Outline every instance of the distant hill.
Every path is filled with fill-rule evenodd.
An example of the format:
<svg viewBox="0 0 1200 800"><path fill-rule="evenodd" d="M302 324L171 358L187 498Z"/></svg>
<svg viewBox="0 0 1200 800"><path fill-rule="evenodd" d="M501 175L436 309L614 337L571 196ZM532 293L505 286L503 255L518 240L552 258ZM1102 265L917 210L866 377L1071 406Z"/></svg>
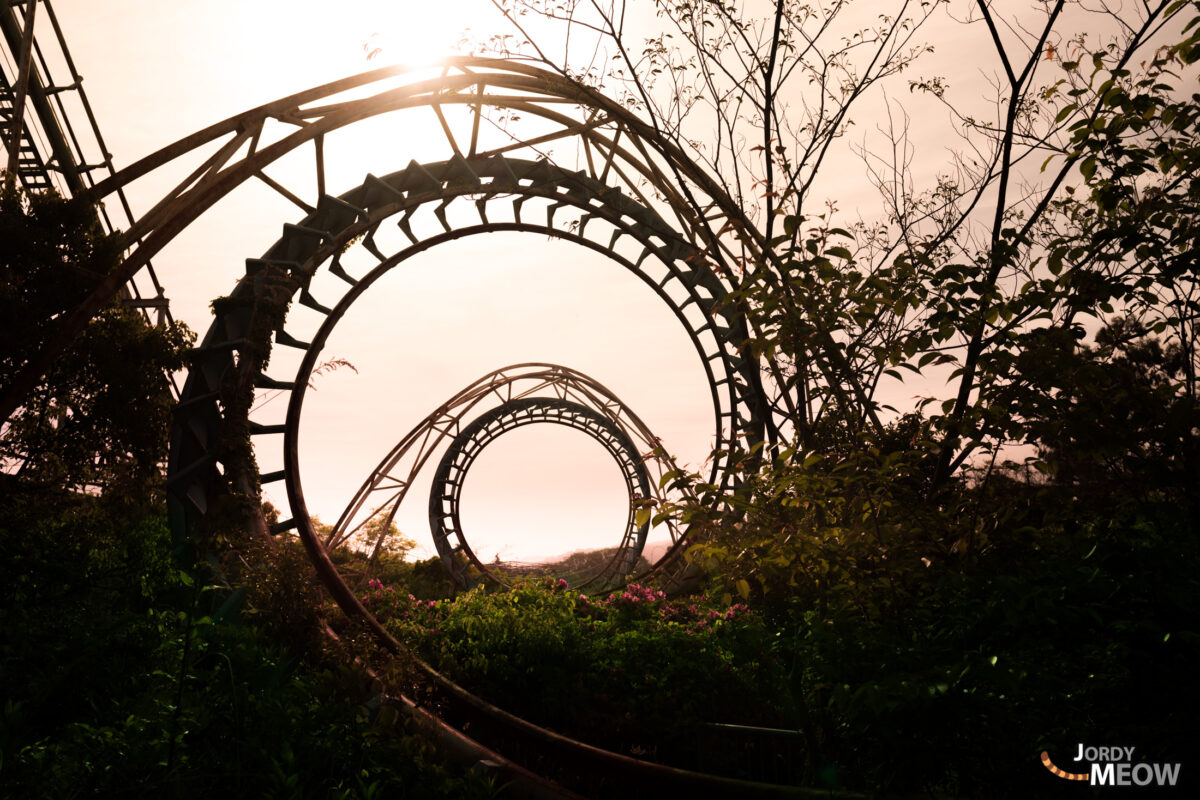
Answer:
<svg viewBox="0 0 1200 800"><path fill-rule="evenodd" d="M643 557L651 564L655 563L673 546L673 542L667 541L649 542L643 549Z"/></svg>
<svg viewBox="0 0 1200 800"><path fill-rule="evenodd" d="M616 553L617 547L604 548L575 550L563 555L536 562L498 561L488 565L493 569L513 578L526 578L540 576L565 578L572 584L580 583L600 573ZM634 575L646 572L671 546L671 542L654 542L646 545L633 570Z"/></svg>

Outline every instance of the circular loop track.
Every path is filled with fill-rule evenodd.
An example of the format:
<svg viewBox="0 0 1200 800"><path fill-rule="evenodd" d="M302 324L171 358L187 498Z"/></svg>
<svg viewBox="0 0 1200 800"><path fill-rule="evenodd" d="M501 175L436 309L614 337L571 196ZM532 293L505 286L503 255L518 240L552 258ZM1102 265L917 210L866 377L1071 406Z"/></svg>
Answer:
<svg viewBox="0 0 1200 800"><path fill-rule="evenodd" d="M640 420L597 383L555 364L523 364L489 374L442 405L393 448L354 497L326 542L319 539L305 501L297 444L305 394L331 332L360 296L382 276L428 248L466 236L511 230L553 237L602 253L645 283L670 308L694 346L711 394L715 430L708 483L729 486L728 453L736 445L747 451L773 431L759 370L764 367L781 384L780 366L749 355L746 319L731 295L738 268L761 260L768 248L720 183L631 110L583 85L527 64L464 57L448 61L440 77L388 68L322 86L241 113L168 146L95 186L98 200L167 164L197 156L200 163L125 233L128 256L68 321L86 320L134 272L213 204L247 181L258 179L306 212L261 258L247 260L244 279L213 305L215 318L194 355L172 432L167 495L173 531L180 540L194 536L199 522L214 530L231 520L230 507L262 522L259 485L285 482L291 515L269 528L274 534L296 529L323 583L345 612L358 618L394 653L405 649L362 605L329 558L329 549L348 540L367 500L386 492L391 517L419 469L439 448L450 446L432 502L440 502L445 545L466 546L457 517L457 491L471 459L496 435L552 411L601 440L621 465L632 494L658 500L676 468ZM409 166L335 197L326 192L325 137L365 119L414 109L433 110L446 137L448 160ZM634 761L568 740L486 704L421 664L432 683L477 710L481 725L537 743L537 750L584 758L607 773L615 764L645 780L717 791L713 779ZM315 154L316 188L290 188L266 173L279 159L308 144ZM479 132L495 113L533 118L540 129L533 139L483 144ZM261 421L249 418L257 390L288 395L286 418ZM647 533L629 524L609 578L628 572ZM573 172L548 161L517 157L564 145L576 149L582 169ZM300 365L291 375L266 372L273 344L300 351ZM377 237L385 223L396 224L409 243L385 255ZM281 442L282 469L260 475L254 455ZM352 245L368 253L375 263L364 273L343 255ZM296 302L321 320L307 331L289 309ZM671 527L672 548L657 566L673 562L687 538Z"/></svg>
<svg viewBox="0 0 1200 800"><path fill-rule="evenodd" d="M627 434L611 420L578 403L560 399L528 397L512 400L479 416L455 438L438 464L429 497L429 519L434 541L440 556L458 585L465 586L469 578L459 558L460 553L483 574L500 583L506 583L506 577L479 559L465 537L460 518L462 488L471 465L486 446L504 433L533 423L555 423L582 431L603 445L620 467L630 501L625 530L620 543L596 574L575 576L572 584L576 589L592 585L607 586L633 573L647 537L649 522L637 526L633 511L635 502L650 497L650 482L645 463Z"/></svg>
<svg viewBox="0 0 1200 800"><path fill-rule="evenodd" d="M230 393L251 386L290 394L286 421L272 424L248 423L253 438L283 434L283 470L261 476L262 483L285 480L292 516L275 526L274 532L297 528L316 562L326 561L304 500L297 442L305 393L326 341L356 300L387 272L419 253L456 238L499 231L525 231L567 240L600 252L644 281L667 304L690 337L708 381L713 402L716 452L708 479L724 486L727 480L723 453L734 440L753 441L762 434L764 414L755 361L741 355L747 331L734 306L724 301L728 290L702 255L652 210L584 174L565 170L550 163L493 156L474 160L458 157L439 163L411 166L380 179L370 175L362 185L339 198L326 197L297 225L285 225L283 237L260 258L247 260L247 273L228 298L214 303L216 319L202 341L184 389L181 413L173 435L171 469L173 514L185 529L203 514L225 477L217 465L230 466L220 448ZM304 351L300 367L292 377L274 377L264 372L272 331L275 343ZM285 328L287 303L293 300L324 317L309 341ZM352 276L342 264L342 252L355 242L374 257L378 265L360 277ZM410 243L388 257L375 242L381 225L392 219ZM342 286L339 299L317 298L311 288L320 270L339 279L324 288ZM453 203L469 202L476 221L451 226L449 210ZM489 209L496 203L507 205L507 221L489 219ZM353 611L349 589L330 587Z"/></svg>

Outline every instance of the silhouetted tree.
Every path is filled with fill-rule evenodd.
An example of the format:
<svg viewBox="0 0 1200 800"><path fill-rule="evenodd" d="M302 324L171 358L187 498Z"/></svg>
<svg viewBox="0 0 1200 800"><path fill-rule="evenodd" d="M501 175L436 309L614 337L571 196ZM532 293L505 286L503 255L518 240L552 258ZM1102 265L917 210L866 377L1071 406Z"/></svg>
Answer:
<svg viewBox="0 0 1200 800"><path fill-rule="evenodd" d="M96 491L115 496L142 497L161 476L172 400L166 372L182 368L193 335L179 323L152 327L139 313L118 302L104 309L69 347L0 433L0 452L10 479L26 485ZM113 237L103 235L93 208L79 201L65 200L53 194L31 195L10 185L0 188L0 318L4 318L6 334L0 342L0 382L9 380L59 317L87 292L95 280L114 268L120 256Z"/></svg>

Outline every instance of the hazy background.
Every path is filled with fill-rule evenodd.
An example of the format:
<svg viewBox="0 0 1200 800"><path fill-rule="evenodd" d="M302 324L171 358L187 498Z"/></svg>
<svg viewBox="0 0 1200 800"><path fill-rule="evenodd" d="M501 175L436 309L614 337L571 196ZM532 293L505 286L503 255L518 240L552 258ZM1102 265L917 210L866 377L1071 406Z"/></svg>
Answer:
<svg viewBox="0 0 1200 800"><path fill-rule="evenodd" d="M400 437L448 397L491 370L522 361L552 361L583 371L615 390L682 462L700 467L714 439L713 412L700 363L682 327L652 292L620 267L582 247L531 235L495 234L436 247L395 270L369 291L334 332L322 358L343 358L355 365L319 376L305 403L300 449L306 497L312 511L331 523L376 463ZM387 63L397 50L414 59L436 56L455 44L465 19L478 29L485 4L472 2L406 3L231 0L159 3L56 0L54 7L118 168L209 124L275 98ZM618 543L626 516L627 501L619 469L602 447L577 430L538 424L509 433L483 451L463 491L463 526L480 556L523 559ZM207 212L154 260L175 316L203 335L211 321L210 301L231 291L249 257L258 257L277 239L285 222L298 222L304 213L264 185L253 180ZM326 141L328 190L335 195L357 186L368 172L383 176L409 162L448 158L446 143L430 116L418 122L367 121ZM425 517L430 465L405 502L399 526L431 554ZM130 188L135 213L146 210L188 170L182 165L162 170ZM273 176L312 171L311 146L268 169ZM264 472L278 467L277 436L260 439L258 457ZM292 354L278 347L269 373L284 378ZM266 486L267 499L285 508L282 483ZM286 397L264 404L262 415L283 414ZM364 45L385 47L385 55L368 62Z"/></svg>
<svg viewBox="0 0 1200 800"><path fill-rule="evenodd" d="M448 397L492 369L523 361L553 361L585 372L611 388L645 421L683 465L701 467L716 434L708 391L696 352L666 306L629 273L584 248L531 235L493 234L434 248L393 271L368 292L336 330L322 356L354 364L320 376L306 400L301 433L302 472L309 509L331 523L372 468L400 437ZM464 26L477 35L500 27L489 4L480 0L403 1L351 0L336 5L310 0L180 0L158 4L137 0L55 0L55 9L118 168L220 119L285 95L387 63L436 57L457 45ZM577 431L544 424L518 430L493 443L479 459L464 489L463 527L480 556L524 559L617 543L628 503L618 469L601 446ZM202 335L211 321L209 301L230 291L249 258L259 256L278 238L283 222L298 222L304 213L264 185L252 180L207 212L154 260L176 316ZM932 177L948 163L956 125L943 107L907 90L907 75L859 109L863 115L829 158L823 184L844 215L873 218L880 207L861 155L902 127L909 140L897 153L917 174ZM359 184L368 171L382 176L410 162L445 159L450 153L431 113L403 112L406 117L367 120L326 139L328 192L337 195ZM944 20L925 32L937 45L919 73L951 75L954 98L967 112L994 113L989 85L996 72L985 30ZM135 213L146 210L191 168L191 162L162 169L130 187ZM431 551L425 514L428 480L414 487L397 521L427 555ZM312 149L308 146L268 168L272 175L312 183ZM898 386L888 399L902 412L939 387ZM279 468L278 438L271 436L257 454L263 471ZM270 374L283 379L296 356L278 347ZM267 486L267 499L284 508L283 484ZM285 397L262 407L266 416L283 414ZM564 144L554 158L569 167L575 154ZM366 59L372 48L383 48L378 60ZM297 320L314 313L297 307Z"/></svg>

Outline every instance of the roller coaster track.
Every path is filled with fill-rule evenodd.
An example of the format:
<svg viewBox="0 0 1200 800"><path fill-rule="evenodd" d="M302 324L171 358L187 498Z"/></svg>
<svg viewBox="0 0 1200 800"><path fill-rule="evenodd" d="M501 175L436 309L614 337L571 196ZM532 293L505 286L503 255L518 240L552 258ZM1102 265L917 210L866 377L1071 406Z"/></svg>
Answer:
<svg viewBox="0 0 1200 800"><path fill-rule="evenodd" d="M0 0L0 21L5 47L0 64L0 111L15 172L26 189L117 201L122 218L101 217L107 231L120 230L127 257L62 323L60 332L29 365L11 393L16 398L91 316L122 292L143 309L170 316L150 260L178 234L243 182L259 180L305 212L261 257L247 259L244 277L214 304L215 320L194 353L171 436L167 498L173 533L181 540L198 536L215 508L230 496L247 501L263 534L298 533L322 581L351 623L366 627L386 653L415 665L418 686L381 687L380 701L404 709L464 762L495 772L521 797L594 797L830 797L832 793L789 787L790 777L768 769L758 774L779 784L749 781L651 763L575 741L507 713L468 692L414 657L366 610L334 565L306 507L296 438L308 383L331 331L380 277L423 251L460 238L508 230L559 239L602 253L647 285L670 309L696 351L712 398L715 452L707 479L716 486L730 486L729 453L772 437L773 425L760 374L777 368L748 355L745 344L751 332L733 294L739 264L761 256L765 243L716 181L628 109L586 87L530 65L478 58L451 59L436 77L385 68L302 92L218 122L117 172L106 149L49 0ZM577 427L607 444L634 495L650 495L645 430L623 425L611 399L592 409L564 398L500 397L445 425L441 471L429 506L442 523L449 562L464 543L453 494L474 453L495 437L525 422L552 421ZM324 137L366 119L417 109L433 110L446 136L446 159L416 163L336 196L327 191ZM147 212L135 217L125 200L124 187L166 165L203 153L201 164ZM483 148L478 132L486 113L498 110L538 118L543 133L502 147ZM307 145L314 151L316 197L266 172L277 159ZM745 745L745 753L766 753L777 769L800 759L796 733L745 729L735 734L784 741L787 747ZM258 486L276 482L286 486L290 515L269 527L258 509ZM288 396L286 419L257 421L244 400L266 391ZM571 170L538 156L540 146L563 139L577 143L586 166ZM628 525L605 585L626 575L645 532ZM294 375L271 375L265 369L272 346L302 354ZM281 450L284 469L260 475L252 452L273 447ZM385 222L402 230L407 243L386 254L378 242ZM343 255L353 246L369 253L375 266L354 272ZM41 8L50 22L50 47L29 35ZM316 314L306 331L287 309L294 303ZM131 282L144 274L154 290L148 298ZM676 552L689 533L672 534Z"/></svg>
<svg viewBox="0 0 1200 800"><path fill-rule="evenodd" d="M502 368L482 377L450 398L403 436L365 480L323 542L327 550L345 546L374 519L380 531L388 531L415 480L434 453L446 443L429 496L428 513L433 541L449 575L461 589L483 577L507 586L507 578L478 558L465 537L460 517L460 497L466 475L478 454L491 442L508 431L531 424L552 423L580 430L604 446L621 470L629 500L625 532L605 565L601 569L562 572L549 565L518 565L527 572L531 568L567 579L575 589L620 585L635 573L647 537L649 520L638 523L636 511L650 501L661 504L670 499L667 487L678 468L649 429L611 390L586 375L559 365L530 363ZM664 556L658 575L674 562L681 539L674 521L667 521L672 547ZM373 542L368 571L386 545L385 534ZM368 506L377 506L371 514L362 513Z"/></svg>
<svg viewBox="0 0 1200 800"><path fill-rule="evenodd" d="M24 189L31 192L56 191L66 198L89 193L97 183L115 175L115 167L50 0L0 0L0 145L5 153L0 169L10 166ZM152 264L148 262L135 274L129 276L119 293L126 305L141 310L149 323L171 321L170 307ZM96 210L105 233L131 228L135 218L123 190L114 191L115 209L103 204Z"/></svg>

